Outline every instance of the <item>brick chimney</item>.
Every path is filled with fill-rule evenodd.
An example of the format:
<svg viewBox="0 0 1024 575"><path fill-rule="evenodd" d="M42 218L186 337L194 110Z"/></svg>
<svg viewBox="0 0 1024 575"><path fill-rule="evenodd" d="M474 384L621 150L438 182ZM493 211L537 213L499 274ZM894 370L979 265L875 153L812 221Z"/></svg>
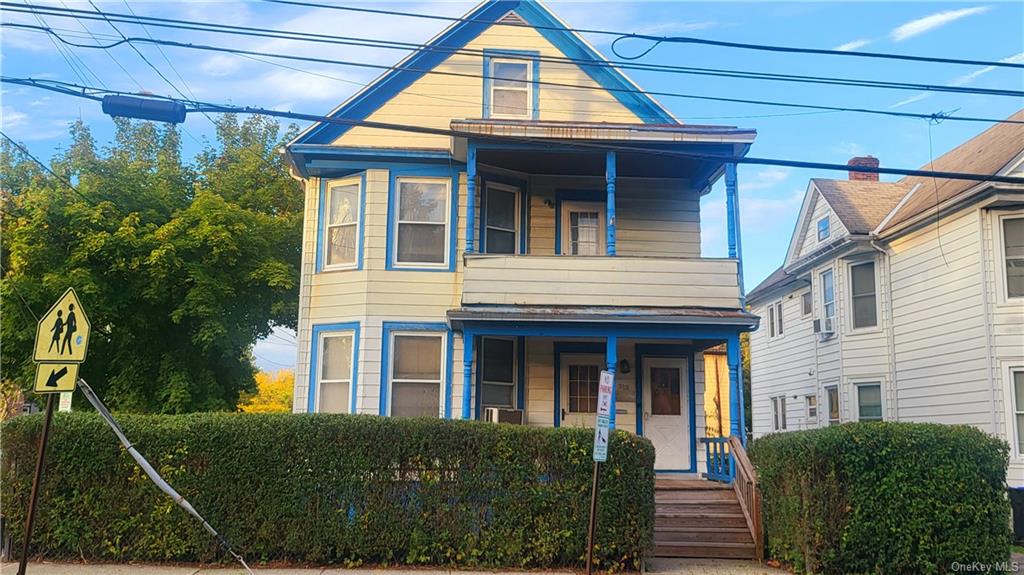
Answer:
<svg viewBox="0 0 1024 575"><path fill-rule="evenodd" d="M848 166L860 166L877 168L880 164L878 159L869 155L867 156L859 156L851 158L848 162ZM848 176L849 180L866 181L879 181L879 174L865 172L849 171Z"/></svg>

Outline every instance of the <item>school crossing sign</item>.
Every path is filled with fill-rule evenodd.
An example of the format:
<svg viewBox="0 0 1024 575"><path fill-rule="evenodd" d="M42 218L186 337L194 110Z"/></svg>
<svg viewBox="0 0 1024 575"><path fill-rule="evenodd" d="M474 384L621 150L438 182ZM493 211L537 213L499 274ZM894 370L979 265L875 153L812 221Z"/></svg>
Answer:
<svg viewBox="0 0 1024 575"><path fill-rule="evenodd" d="M33 358L38 363L34 387L35 393L53 393L74 391L77 379L79 365L85 360L91 331L91 326L79 299L73 288L69 288L38 322Z"/></svg>

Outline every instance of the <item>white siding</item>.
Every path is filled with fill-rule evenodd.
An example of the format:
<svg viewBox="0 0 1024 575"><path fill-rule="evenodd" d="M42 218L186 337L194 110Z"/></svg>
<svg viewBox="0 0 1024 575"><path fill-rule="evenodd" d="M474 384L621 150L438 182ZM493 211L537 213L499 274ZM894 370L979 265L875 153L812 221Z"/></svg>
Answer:
<svg viewBox="0 0 1024 575"><path fill-rule="evenodd" d="M848 234L845 227L820 193L815 189L810 210L810 216L806 221L804 232L797 251L797 258L802 257L814 251L819 245L817 237L817 223L823 218L828 217L830 222L830 235L823 243L827 243L837 238Z"/></svg>
<svg viewBox="0 0 1024 575"><path fill-rule="evenodd" d="M890 247L891 257L896 373L896 401L900 420L945 423L967 423L992 432L992 395L989 383L984 328L986 319L981 288L981 262L979 256L979 221L976 212L970 211L941 221L941 249L935 225L931 225L893 241Z"/></svg>

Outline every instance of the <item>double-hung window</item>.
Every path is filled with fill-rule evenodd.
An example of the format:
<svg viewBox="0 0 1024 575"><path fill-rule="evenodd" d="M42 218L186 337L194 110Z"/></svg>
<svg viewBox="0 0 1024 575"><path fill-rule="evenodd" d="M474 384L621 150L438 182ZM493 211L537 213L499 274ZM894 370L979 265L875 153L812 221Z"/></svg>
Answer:
<svg viewBox="0 0 1024 575"><path fill-rule="evenodd" d="M485 209L485 223L484 249L485 253L512 254L516 253L519 229L519 189L499 184L488 183L486 188Z"/></svg>
<svg viewBox="0 0 1024 575"><path fill-rule="evenodd" d="M881 389L881 384L877 382L856 384L858 415L858 421L881 421L883 417Z"/></svg>
<svg viewBox="0 0 1024 575"><path fill-rule="evenodd" d="M809 290L801 294L801 316L804 317L811 315L813 311L813 301L812 294Z"/></svg>
<svg viewBox="0 0 1024 575"><path fill-rule="evenodd" d="M806 415L809 423L816 423L818 414L817 401L817 395L812 394L805 396L806 411Z"/></svg>
<svg viewBox="0 0 1024 575"><path fill-rule="evenodd" d="M325 246L323 268L342 268L355 266L357 261L360 203L360 178L349 178L327 182L326 189L326 205L321 208L326 209L323 242Z"/></svg>
<svg viewBox="0 0 1024 575"><path fill-rule="evenodd" d="M318 392L316 411L323 413L348 413L350 409L352 388L352 380L354 357L353 349L354 333L350 331L330 332L321 334L319 343Z"/></svg>
<svg viewBox="0 0 1024 575"><path fill-rule="evenodd" d="M825 332L830 332L834 331L835 302L834 283L834 278L832 269L820 273L822 300L822 308L824 316L824 320L822 328Z"/></svg>
<svg viewBox="0 0 1024 575"><path fill-rule="evenodd" d="M875 327L877 323L877 300L874 262L867 262L850 266L851 283L852 325L854 329L868 327Z"/></svg>
<svg viewBox="0 0 1024 575"><path fill-rule="evenodd" d="M773 431L782 431L787 429L786 412L786 399L785 395L771 397L772 419Z"/></svg>
<svg viewBox="0 0 1024 575"><path fill-rule="evenodd" d="M772 338L778 337L783 335L783 305L782 300L769 305L768 311L769 325L769 337Z"/></svg>
<svg viewBox="0 0 1024 575"><path fill-rule="evenodd" d="M1013 387L1013 407L1016 426L1017 451L1018 455L1024 455L1024 367L1010 369L1011 383Z"/></svg>
<svg viewBox="0 0 1024 575"><path fill-rule="evenodd" d="M516 401L515 397L516 383L516 359L515 340L508 338L498 338L484 337L482 341L481 392L481 406L486 407L514 408Z"/></svg>
<svg viewBox="0 0 1024 575"><path fill-rule="evenodd" d="M1005 266L1006 294L1008 298L1024 298L1024 217L1015 217L1013 218L1003 218L1002 223L1003 243Z"/></svg>
<svg viewBox="0 0 1024 575"><path fill-rule="evenodd" d="M831 425L837 424L841 422L840 407L840 398L838 386L827 386L825 389L827 398L828 416L828 424Z"/></svg>
<svg viewBox="0 0 1024 575"><path fill-rule="evenodd" d="M445 352L445 334L441 332L400 332L392 334L392 359L390 368L391 390L391 415L395 417L439 417L441 413L441 390L443 386L443 367L446 363Z"/></svg>
<svg viewBox="0 0 1024 575"><path fill-rule="evenodd" d="M530 117L533 105L531 90L531 61L506 58L492 58L488 72L490 87L490 113L491 117L524 118Z"/></svg>
<svg viewBox="0 0 1024 575"><path fill-rule="evenodd" d="M820 242L825 240L830 237L830 221L827 216L817 221L817 240Z"/></svg>
<svg viewBox="0 0 1024 575"><path fill-rule="evenodd" d="M394 261L396 267L445 267L448 263L450 225L449 220L450 211L449 207L451 182L450 178L398 178L396 182L397 193L396 234Z"/></svg>

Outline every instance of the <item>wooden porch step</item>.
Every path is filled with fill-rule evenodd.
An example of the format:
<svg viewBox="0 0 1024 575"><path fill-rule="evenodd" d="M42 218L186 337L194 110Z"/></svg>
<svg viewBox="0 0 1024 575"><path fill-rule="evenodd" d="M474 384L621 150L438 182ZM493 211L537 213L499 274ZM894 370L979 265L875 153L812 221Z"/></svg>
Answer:
<svg viewBox="0 0 1024 575"><path fill-rule="evenodd" d="M742 509L737 501L727 502L701 504L662 504L656 503L655 512L655 516L668 516L680 514L742 514Z"/></svg>
<svg viewBox="0 0 1024 575"><path fill-rule="evenodd" d="M655 496L656 503L707 503L728 502L737 503L737 498L734 490L721 490L717 489L709 490L683 490L670 490L656 491Z"/></svg>
<svg viewBox="0 0 1024 575"><path fill-rule="evenodd" d="M746 520L742 513L720 513L698 512L676 512L655 515L655 534L661 529L666 528L722 527L747 528Z"/></svg>
<svg viewBox="0 0 1024 575"><path fill-rule="evenodd" d="M654 555L658 557L709 558L755 559L755 548L753 543L719 543L697 542L664 542L656 539Z"/></svg>
<svg viewBox="0 0 1024 575"><path fill-rule="evenodd" d="M656 530L655 540L662 543L669 544L680 542L745 543L753 544L752 536L746 527L703 527L671 528L663 527Z"/></svg>
<svg viewBox="0 0 1024 575"><path fill-rule="evenodd" d="M727 484L718 482L701 479L683 479L664 477L655 477L655 490L675 491L682 490L732 490L732 486Z"/></svg>

